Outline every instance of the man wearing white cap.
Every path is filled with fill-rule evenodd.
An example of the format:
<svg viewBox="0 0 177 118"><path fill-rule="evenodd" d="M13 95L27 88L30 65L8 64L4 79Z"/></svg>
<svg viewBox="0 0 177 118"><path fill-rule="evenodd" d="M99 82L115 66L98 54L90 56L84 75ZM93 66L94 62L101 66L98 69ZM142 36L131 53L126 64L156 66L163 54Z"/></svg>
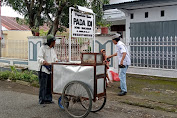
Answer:
<svg viewBox="0 0 177 118"><path fill-rule="evenodd" d="M47 43L42 46L41 47L39 51L37 61L38 59L39 69L39 82L40 86L39 95L39 104L52 103L53 103L52 99L51 88L51 63L56 62L58 61L57 56L54 50L55 42L56 40L54 36L50 34L50 35L47 36Z"/></svg>
<svg viewBox="0 0 177 118"><path fill-rule="evenodd" d="M116 53L112 55L108 56L108 58L115 57L113 56L118 56L119 66L120 70L119 74L120 82L120 86L121 90L120 93L118 93L119 96L123 96L126 95L127 91L126 78L126 73L129 65L131 65L130 55L126 46L123 42L120 41L120 35L116 34L112 37L113 44L114 43L116 46Z"/></svg>

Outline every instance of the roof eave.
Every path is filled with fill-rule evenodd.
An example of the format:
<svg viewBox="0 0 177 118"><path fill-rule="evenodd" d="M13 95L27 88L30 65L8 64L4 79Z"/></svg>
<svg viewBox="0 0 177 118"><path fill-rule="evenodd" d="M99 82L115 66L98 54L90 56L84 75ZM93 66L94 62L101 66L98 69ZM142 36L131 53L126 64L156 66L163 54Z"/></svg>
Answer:
<svg viewBox="0 0 177 118"><path fill-rule="evenodd" d="M177 5L177 1L175 0L171 0L167 2L166 2L163 0L158 0L156 1L150 1L152 2L148 1L138 1L123 3L116 4L104 5L103 8L105 12L105 10L114 9L118 9L122 10L120 9L129 10L140 9L144 8L155 7L166 6Z"/></svg>

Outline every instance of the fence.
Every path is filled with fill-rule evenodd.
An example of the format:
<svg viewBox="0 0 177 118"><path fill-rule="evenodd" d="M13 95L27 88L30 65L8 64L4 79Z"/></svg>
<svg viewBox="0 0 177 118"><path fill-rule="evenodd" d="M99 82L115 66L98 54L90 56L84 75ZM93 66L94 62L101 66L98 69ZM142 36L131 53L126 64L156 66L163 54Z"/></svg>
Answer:
<svg viewBox="0 0 177 118"><path fill-rule="evenodd" d="M81 52L91 52L91 42L90 40L85 38L86 39L80 38L73 38L71 41L71 60L74 61L78 61L80 60L80 56ZM63 61L68 62L69 60L69 40L65 38L62 38L59 43L58 42L55 46L56 53L57 51L57 56L60 61Z"/></svg>
<svg viewBox="0 0 177 118"><path fill-rule="evenodd" d="M135 38L131 38L130 40L130 44L131 58L132 66L141 67L161 68L164 69L177 69L177 37L148 37L140 38L142 37L139 37Z"/></svg>
<svg viewBox="0 0 177 118"><path fill-rule="evenodd" d="M9 58L24 59L28 59L28 41L26 40L6 40L2 42L1 43L1 57Z"/></svg>
<svg viewBox="0 0 177 118"><path fill-rule="evenodd" d="M2 43L1 44L1 57L9 58L22 59L28 59L28 41L22 40L7 40ZM90 52L91 50L91 44L89 39L73 38L71 42L71 57L72 61L76 61L80 60L80 53L83 52ZM63 38L59 40L60 41L56 43L55 48L57 55L58 59L61 61L69 61L69 40L65 38Z"/></svg>

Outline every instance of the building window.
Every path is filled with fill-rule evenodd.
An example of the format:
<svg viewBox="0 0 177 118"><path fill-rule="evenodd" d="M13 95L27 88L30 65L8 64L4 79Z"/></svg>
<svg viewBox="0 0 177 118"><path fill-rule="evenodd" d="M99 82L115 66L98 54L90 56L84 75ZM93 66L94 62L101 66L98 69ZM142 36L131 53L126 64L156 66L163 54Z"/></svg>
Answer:
<svg viewBox="0 0 177 118"><path fill-rule="evenodd" d="M134 13L130 14L130 18L133 19L134 19L134 14L132 14Z"/></svg>
<svg viewBox="0 0 177 118"><path fill-rule="evenodd" d="M163 9L161 12L161 17L164 17L165 15L165 11Z"/></svg>
<svg viewBox="0 0 177 118"><path fill-rule="evenodd" d="M112 25L111 27L111 31L116 31L117 32L121 31L125 31L125 25Z"/></svg>
<svg viewBox="0 0 177 118"><path fill-rule="evenodd" d="M145 18L148 18L148 12L145 12Z"/></svg>

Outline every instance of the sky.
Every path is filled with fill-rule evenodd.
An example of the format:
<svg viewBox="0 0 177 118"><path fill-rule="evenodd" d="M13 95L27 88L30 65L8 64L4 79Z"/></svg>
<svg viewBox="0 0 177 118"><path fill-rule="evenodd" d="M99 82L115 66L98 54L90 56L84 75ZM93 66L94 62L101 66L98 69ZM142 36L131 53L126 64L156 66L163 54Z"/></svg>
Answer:
<svg viewBox="0 0 177 118"><path fill-rule="evenodd" d="M15 11L10 7L6 6L2 6L1 9L1 15L4 16L17 17L23 18L23 16L22 16Z"/></svg>

